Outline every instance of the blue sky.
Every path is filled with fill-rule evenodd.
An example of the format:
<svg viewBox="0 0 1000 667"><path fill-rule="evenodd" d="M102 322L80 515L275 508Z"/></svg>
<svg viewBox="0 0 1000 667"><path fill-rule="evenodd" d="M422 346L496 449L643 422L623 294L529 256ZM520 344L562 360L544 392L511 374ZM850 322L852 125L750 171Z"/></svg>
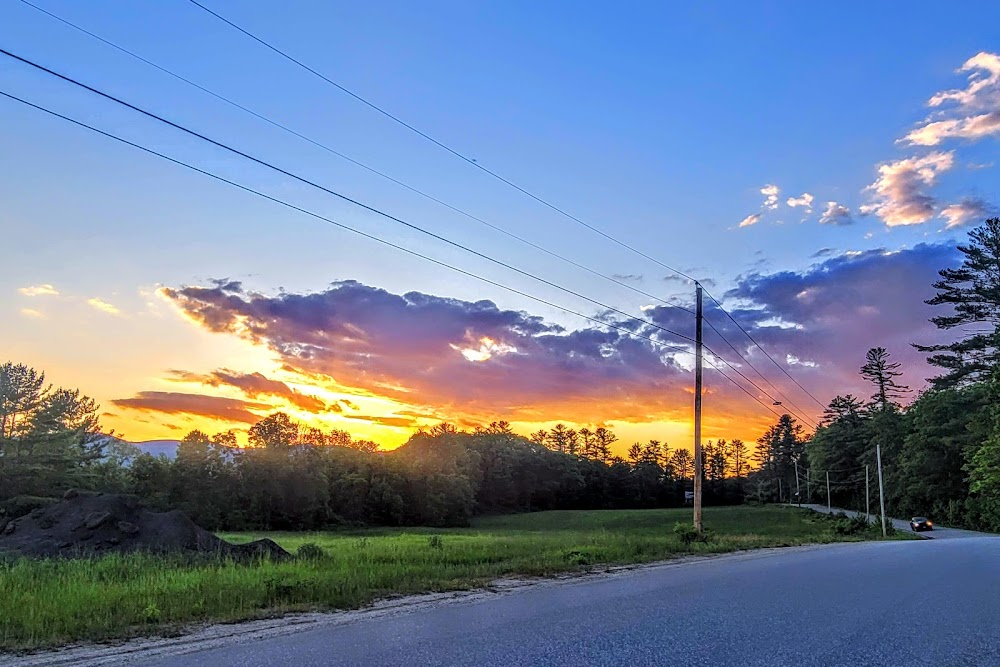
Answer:
<svg viewBox="0 0 1000 667"><path fill-rule="evenodd" d="M443 142L588 222L670 264L714 281L719 296L749 271L806 271L817 253L909 248L961 238L968 227L947 228L939 210L963 200L996 203L997 175L995 135L949 139L933 146L897 142L934 113L926 103L935 94L969 85L962 63L994 47L1000 9L988 5L890 4L722 3L683 8L648 2L619 7L574 3L283 3L207 1L219 12ZM63 381L84 386L92 375L78 353L82 346L119 368L120 386L103 379L93 391L105 399L140 390L168 365L236 363L245 348L198 331L152 296L159 286L199 285L219 276L242 280L249 289L298 293L321 290L334 280L355 280L399 294L414 291L526 310L573 328L585 324L563 313L403 256L5 100L0 100L0 229L15 252L0 265L1 314L18 325L0 334L1 346L37 365L66 369ZM642 275L642 290L687 298L690 287L661 280L667 271L609 243L478 171L250 41L186 1L143 3L32 0L40 6L394 177L607 274ZM631 312L648 303L646 299L557 262L281 132L47 17L19 1L0 6L2 46L350 195ZM5 58L0 60L0 88L407 246L587 313L592 305L467 256L109 104ZM877 210L862 216L880 165L934 153L954 150L949 166L930 165L935 214L921 224L889 227ZM17 290L51 284L65 301L45 312ZM819 224L829 201L849 210L853 225ZM785 202L805 193L813 196L810 216ZM766 185L778 186L776 209L764 205ZM94 298L114 305L118 316L85 305ZM756 225L737 227L751 215L761 215Z"/></svg>

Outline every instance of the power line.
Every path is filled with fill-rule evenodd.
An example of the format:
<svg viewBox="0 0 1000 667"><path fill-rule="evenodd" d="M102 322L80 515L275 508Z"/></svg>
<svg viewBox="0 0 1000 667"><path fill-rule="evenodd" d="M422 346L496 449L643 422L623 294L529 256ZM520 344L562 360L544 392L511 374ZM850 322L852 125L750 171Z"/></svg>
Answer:
<svg viewBox="0 0 1000 667"><path fill-rule="evenodd" d="M431 231L385 212L264 160L256 157L128 102L21 56L0 48L1 53L42 71L174 128L309 186L320 190L425 235L445 243L510 270L589 302L606 310L647 325L686 341L694 342L693 338L667 328L648 320L631 315L626 312L519 268Z"/></svg>
<svg viewBox="0 0 1000 667"><path fill-rule="evenodd" d="M783 398L788 405L799 412L804 412L794 403L777 387L764 376L764 374L753 365L715 326L707 317L703 317L705 322L737 355L741 359L763 379L776 393ZM817 424L811 423L810 425L815 429Z"/></svg>
<svg viewBox="0 0 1000 667"><path fill-rule="evenodd" d="M601 326L618 330L628 336L645 340L661 348L692 354L690 350L679 346L671 345L642 334L637 333L625 327L590 316L455 266L321 215L213 173L72 118L0 90L0 95L45 113L147 153L270 201L307 215L363 237L483 282L537 302L566 312ZM776 412L734 380L714 364L707 362L713 369L763 407L777 416Z"/></svg>
<svg viewBox="0 0 1000 667"><path fill-rule="evenodd" d="M287 176L424 234L523 275L621 315L629 319L690 342L695 342L692 338L666 328L651 321L631 315L626 312L608 305L504 262L389 214L253 156L155 114L44 66L0 48L0 52L23 63L151 118ZM721 356L716 355L720 361L742 377L773 402L774 398Z"/></svg>
<svg viewBox="0 0 1000 667"><path fill-rule="evenodd" d="M425 192L336 150L328 145L316 140L189 79L68 20L27 0L21 0L22 3L139 61L158 70L215 98L363 169L463 216L488 227L544 253L601 278L649 298L653 299L668 307L678 309L694 315L692 310L649 293L614 277L607 275L540 245Z"/></svg>
<svg viewBox="0 0 1000 667"><path fill-rule="evenodd" d="M365 105L471 165L515 189L539 203L580 224L610 241L657 264L662 267L693 282L698 281L684 272L674 268L603 231L529 191L447 145L427 134L381 107L369 101L297 59L195 0L188 0L193 4L272 51L316 76Z"/></svg>
<svg viewBox="0 0 1000 667"><path fill-rule="evenodd" d="M824 410L827 406L821 402L792 376L788 373L786 369L777 362L751 335L722 305L719 301L706 290L707 295L719 308L746 336L773 364L811 399Z"/></svg>
<svg viewBox="0 0 1000 667"><path fill-rule="evenodd" d="M489 169L473 159L424 132L383 108L368 100L246 29L211 9L197 0L188 0L194 5L273 52L307 71L375 111L471 165L506 184L539 203L578 223L608 240L666 269L695 283L700 282L688 274L653 257L577 217L497 173ZM771 357L750 335L722 306L715 298L708 294L711 299L722 309L766 356L798 387L822 408L826 407Z"/></svg>
<svg viewBox="0 0 1000 667"><path fill-rule="evenodd" d="M342 194L259 158L253 156L130 103L35 62L0 48L0 52L23 63L144 115L197 138L294 179L426 235L537 281L584 300L629 319L690 342L696 342L693 338L667 328L649 320L631 315L626 312L514 266L461 244ZM716 355L720 361L740 376L774 403L774 398L720 355ZM803 422L808 419L796 414Z"/></svg>

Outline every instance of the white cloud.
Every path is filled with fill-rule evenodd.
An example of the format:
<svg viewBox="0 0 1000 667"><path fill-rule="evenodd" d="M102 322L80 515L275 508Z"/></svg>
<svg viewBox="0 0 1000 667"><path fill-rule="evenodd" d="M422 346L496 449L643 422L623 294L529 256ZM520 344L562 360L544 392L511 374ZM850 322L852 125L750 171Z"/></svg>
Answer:
<svg viewBox="0 0 1000 667"><path fill-rule="evenodd" d="M950 107L931 116L904 137L900 142L924 146L936 146L949 139L964 139L975 141L993 135L1000 135L1000 54L981 52L966 61L958 72L970 72L968 87L937 93L927 103L932 107Z"/></svg>
<svg viewBox="0 0 1000 667"><path fill-rule="evenodd" d="M23 308L19 311L23 316L34 319L45 319L45 315L40 311L34 309L28 308Z"/></svg>
<svg viewBox="0 0 1000 667"><path fill-rule="evenodd" d="M778 186L771 184L767 184L760 189L760 193L764 195L766 199L762 207L767 210L775 210L778 206L778 199L780 192Z"/></svg>
<svg viewBox="0 0 1000 667"><path fill-rule="evenodd" d="M759 222L761 218L761 214L751 214L746 217L737 225L741 228L751 226Z"/></svg>
<svg viewBox="0 0 1000 667"><path fill-rule="evenodd" d="M805 208L808 213L812 213L812 203L815 197L811 194L807 192L798 197L789 197L786 202L788 206L792 208L801 207Z"/></svg>
<svg viewBox="0 0 1000 667"><path fill-rule="evenodd" d="M50 284L41 284L43 285L30 286L21 288L18 290L20 294L31 297L42 296L56 296L60 293Z"/></svg>
<svg viewBox="0 0 1000 667"><path fill-rule="evenodd" d="M819 221L821 224L838 225L838 226L852 224L853 220L849 209L845 206L841 205L834 201L829 201L825 210L821 216Z"/></svg>
<svg viewBox="0 0 1000 667"><path fill-rule="evenodd" d="M972 221L987 217L995 209L982 199L976 198L966 198L959 202L949 205L942 210L940 216L947 220L946 227L948 229L960 226Z"/></svg>
<svg viewBox="0 0 1000 667"><path fill-rule="evenodd" d="M910 157L881 165L878 169L879 178L866 189L874 192L874 201L861 207L862 213L875 213L889 226L920 224L934 218L936 202L932 196L927 193L927 189L935 184L940 174L952 168L954 164L954 151L930 153L921 157Z"/></svg>
<svg viewBox="0 0 1000 667"><path fill-rule="evenodd" d="M102 299L96 297L88 300L86 303L97 310L116 316L121 316L122 314L120 310L115 306L102 300Z"/></svg>

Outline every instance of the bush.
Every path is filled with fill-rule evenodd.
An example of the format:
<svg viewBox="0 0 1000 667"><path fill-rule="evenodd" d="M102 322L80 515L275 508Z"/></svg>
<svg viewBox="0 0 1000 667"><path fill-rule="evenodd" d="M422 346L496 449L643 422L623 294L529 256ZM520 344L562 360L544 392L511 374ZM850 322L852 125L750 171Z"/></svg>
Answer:
<svg viewBox="0 0 1000 667"><path fill-rule="evenodd" d="M428 539L428 546L434 549L443 549L443 538L439 535L431 535Z"/></svg>
<svg viewBox="0 0 1000 667"><path fill-rule="evenodd" d="M838 517L833 525L833 532L838 535L847 536L862 535L870 530L870 525L867 521L866 517L862 515L856 515L852 518L848 518L844 514L843 517Z"/></svg>
<svg viewBox="0 0 1000 667"><path fill-rule="evenodd" d="M684 522L677 522L674 527L673 531L684 545L689 545L698 542L707 542L710 538L708 531L704 530L700 532L696 530L694 526L690 523Z"/></svg>
<svg viewBox="0 0 1000 667"><path fill-rule="evenodd" d="M12 519L21 517L26 515L33 511L46 508L55 504L59 501L55 498L21 495L9 499L0 504L0 516L5 516Z"/></svg>
<svg viewBox="0 0 1000 667"><path fill-rule="evenodd" d="M305 560L325 560L328 556L326 551L316 543L308 542L310 543L304 543L298 547L296 554L297 558Z"/></svg>

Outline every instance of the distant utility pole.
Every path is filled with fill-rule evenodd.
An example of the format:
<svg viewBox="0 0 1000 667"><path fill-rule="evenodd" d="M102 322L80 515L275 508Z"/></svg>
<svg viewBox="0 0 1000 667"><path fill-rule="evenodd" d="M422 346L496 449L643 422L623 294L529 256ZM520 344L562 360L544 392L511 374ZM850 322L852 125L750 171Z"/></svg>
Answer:
<svg viewBox="0 0 1000 667"><path fill-rule="evenodd" d="M870 502L869 479L869 465L866 465L866 523L871 523L870 518Z"/></svg>
<svg viewBox="0 0 1000 667"><path fill-rule="evenodd" d="M877 471L878 475L881 516L881 522L883 537L886 537L887 533L884 497L883 477L882 468L880 444L877 444Z"/></svg>
<svg viewBox="0 0 1000 667"><path fill-rule="evenodd" d="M696 282L696 350L695 373L694 432L694 450L693 521L694 527L699 533L703 531L702 510L702 493L703 459L701 437L703 371L702 370L703 344L703 290L701 284Z"/></svg>
<svg viewBox="0 0 1000 667"><path fill-rule="evenodd" d="M798 467L797 460L793 463L795 463L795 470L796 490L796 494L798 506L801 507L801 500L800 487Z"/></svg>
<svg viewBox="0 0 1000 667"><path fill-rule="evenodd" d="M828 501L828 512L832 512L831 495L830 490L829 471L826 471L826 482Z"/></svg>

